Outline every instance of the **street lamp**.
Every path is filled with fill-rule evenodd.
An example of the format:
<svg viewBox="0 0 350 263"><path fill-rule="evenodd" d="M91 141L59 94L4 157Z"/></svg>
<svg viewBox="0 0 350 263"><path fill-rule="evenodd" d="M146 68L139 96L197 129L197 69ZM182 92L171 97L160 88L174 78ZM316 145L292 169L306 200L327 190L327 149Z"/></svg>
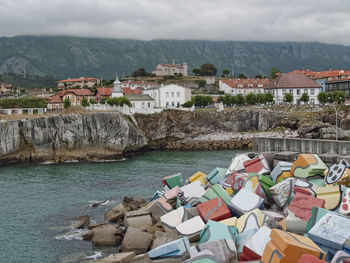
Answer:
<svg viewBox="0 0 350 263"><path fill-rule="evenodd" d="M329 105L333 107L332 108L335 110L336 116L336 141L338 141L338 111L340 107L340 104L338 107L336 106L338 102L339 101L336 101L332 103ZM339 100L340 101L342 101L343 98L340 95ZM331 98L332 97L328 97L329 102Z"/></svg>

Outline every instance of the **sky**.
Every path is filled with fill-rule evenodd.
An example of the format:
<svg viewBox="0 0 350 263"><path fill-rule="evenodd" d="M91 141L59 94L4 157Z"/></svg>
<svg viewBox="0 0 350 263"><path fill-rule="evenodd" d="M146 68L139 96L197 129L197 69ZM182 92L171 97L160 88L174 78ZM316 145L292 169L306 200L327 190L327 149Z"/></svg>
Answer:
<svg viewBox="0 0 350 263"><path fill-rule="evenodd" d="M350 0L210 0L66 0L0 0L0 36L35 35L62 35L149 40L156 39L189 39L212 40L250 41L275 41L320 42L350 45Z"/></svg>

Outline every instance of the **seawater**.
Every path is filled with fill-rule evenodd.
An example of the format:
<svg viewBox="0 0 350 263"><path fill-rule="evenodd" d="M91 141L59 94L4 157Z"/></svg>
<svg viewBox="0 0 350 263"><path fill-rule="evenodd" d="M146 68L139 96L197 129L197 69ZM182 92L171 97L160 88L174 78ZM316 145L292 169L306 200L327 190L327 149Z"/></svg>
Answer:
<svg viewBox="0 0 350 263"><path fill-rule="evenodd" d="M44 263L57 262L68 263L79 262L88 258L94 258L103 256L113 252L117 252L116 248L97 248L92 246L90 241L80 241L81 230L72 230L71 218L87 214L95 222L103 221L103 215L105 211L122 200L124 196L133 196L150 197L157 190L162 189L161 178L174 173L180 172L187 178L198 170L208 173L215 167L228 167L236 151L212 151L210 152L149 152L138 155L121 162L95 163L81 163L41 165L34 165L24 164L4 167L0 167L0 262L9 263L25 262L30 263ZM97 207L91 207L92 202L108 199L106 203Z"/></svg>

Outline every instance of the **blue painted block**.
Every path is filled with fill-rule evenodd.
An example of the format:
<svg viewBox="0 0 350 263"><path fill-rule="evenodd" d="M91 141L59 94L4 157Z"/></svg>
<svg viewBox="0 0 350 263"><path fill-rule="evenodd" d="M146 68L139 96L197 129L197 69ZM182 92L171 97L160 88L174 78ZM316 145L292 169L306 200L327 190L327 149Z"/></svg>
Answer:
<svg viewBox="0 0 350 263"><path fill-rule="evenodd" d="M218 240L225 239L229 239L234 240L234 236L236 235L237 231L237 229L233 226L229 226L215 221L209 220L206 225L204 229L202 231L200 235L200 239L199 244L205 243L205 242Z"/></svg>
<svg viewBox="0 0 350 263"><path fill-rule="evenodd" d="M330 248L318 243L316 243L325 253L325 258L324 260L328 262L332 260L332 259L336 253L337 251L333 249Z"/></svg>
<svg viewBox="0 0 350 263"><path fill-rule="evenodd" d="M270 175L274 182L277 182L277 178L283 173L281 172L290 171L293 165L293 163L289 162L281 161L280 160L271 172Z"/></svg>
<svg viewBox="0 0 350 263"><path fill-rule="evenodd" d="M327 213L312 227L308 233L309 238L310 238L315 242L327 247L331 249L335 249L337 251L342 250L345 242L350 236L350 220L336 214L331 213Z"/></svg>
<svg viewBox="0 0 350 263"><path fill-rule="evenodd" d="M260 229L256 228L255 228L248 230L244 232L240 233L235 236L235 241L237 252L238 253L242 253L244 245L248 242L248 240Z"/></svg>
<svg viewBox="0 0 350 263"><path fill-rule="evenodd" d="M227 168L221 168L217 167L208 174L206 178L209 182L213 185L220 182L220 180L226 177Z"/></svg>
<svg viewBox="0 0 350 263"><path fill-rule="evenodd" d="M189 240L187 237L183 237L183 238L173 241L157 247L153 249L148 252L148 256L152 259L160 259L167 258L180 257L184 259L188 256L188 250L190 247Z"/></svg>

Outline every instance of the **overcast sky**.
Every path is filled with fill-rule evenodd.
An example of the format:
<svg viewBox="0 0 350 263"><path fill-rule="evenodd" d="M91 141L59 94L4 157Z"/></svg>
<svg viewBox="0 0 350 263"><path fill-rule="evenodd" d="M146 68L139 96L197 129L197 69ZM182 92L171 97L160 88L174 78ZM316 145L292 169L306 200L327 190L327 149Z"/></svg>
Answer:
<svg viewBox="0 0 350 263"><path fill-rule="evenodd" d="M158 39L187 39L269 41L314 41L330 43L350 44L350 0L218 0L75 0L0 0L0 36L29 35L64 35L117 38L128 38L145 40Z"/></svg>

